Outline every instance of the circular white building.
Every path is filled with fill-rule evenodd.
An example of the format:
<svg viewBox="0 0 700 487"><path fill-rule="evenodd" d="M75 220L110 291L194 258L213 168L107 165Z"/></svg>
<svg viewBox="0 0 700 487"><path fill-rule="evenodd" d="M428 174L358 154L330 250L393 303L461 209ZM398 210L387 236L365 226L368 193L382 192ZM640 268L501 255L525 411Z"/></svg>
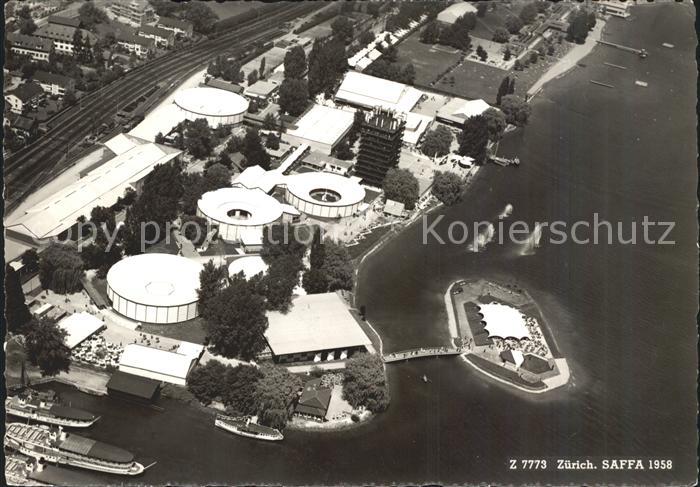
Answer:
<svg viewBox="0 0 700 487"><path fill-rule="evenodd" d="M230 242L239 240L246 233L251 233L255 230L259 230L261 235L264 227L277 221L282 217L283 207L281 203L271 196L258 189L253 190L241 187L225 188L205 193L198 202L197 215L206 218L210 224L216 224L219 228L219 236L223 239Z"/></svg>
<svg viewBox="0 0 700 487"><path fill-rule="evenodd" d="M206 87L196 87L183 90L175 96L174 103L181 111L185 112L187 120L195 120L204 117L213 128L222 125L231 125L240 124L249 106L248 100L240 95L216 88Z"/></svg>
<svg viewBox="0 0 700 487"><path fill-rule="evenodd" d="M148 323L169 324L190 320L198 316L197 303L198 299L199 275L202 267L199 263L180 256L165 254L142 254L125 258L111 267L107 275L107 293L115 311L132 320Z"/></svg>
<svg viewBox="0 0 700 487"><path fill-rule="evenodd" d="M357 212L365 197L365 190L360 184L346 177L326 172L305 173L293 175L286 178L285 200L302 212L312 216L332 218L350 216Z"/></svg>
<svg viewBox="0 0 700 487"><path fill-rule="evenodd" d="M266 273L269 267L260 256L252 255L254 256L246 256L235 259L229 264L228 269L229 276L231 277L241 272L243 272L246 279L249 279L260 273Z"/></svg>

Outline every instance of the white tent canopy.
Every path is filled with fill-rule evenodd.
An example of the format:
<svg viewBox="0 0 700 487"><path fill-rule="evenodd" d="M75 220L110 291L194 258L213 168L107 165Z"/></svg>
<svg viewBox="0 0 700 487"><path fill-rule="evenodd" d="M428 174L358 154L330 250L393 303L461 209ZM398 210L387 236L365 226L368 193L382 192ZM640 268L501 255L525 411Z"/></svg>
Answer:
<svg viewBox="0 0 700 487"><path fill-rule="evenodd" d="M529 332L526 325L524 316L516 309L506 305L494 303L480 305L480 311L484 316L485 328L490 336L505 338L528 339L530 338Z"/></svg>

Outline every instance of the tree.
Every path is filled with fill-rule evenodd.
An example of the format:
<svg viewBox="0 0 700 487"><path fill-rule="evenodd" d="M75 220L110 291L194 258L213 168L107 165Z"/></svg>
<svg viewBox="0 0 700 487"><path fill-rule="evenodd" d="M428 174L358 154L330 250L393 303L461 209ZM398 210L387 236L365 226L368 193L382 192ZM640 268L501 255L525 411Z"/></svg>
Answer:
<svg viewBox="0 0 700 487"><path fill-rule="evenodd" d="M315 96L320 93L331 93L336 83L343 74L348 68L346 51L344 43L333 36L327 39L316 39L309 54L308 67L308 91L311 96Z"/></svg>
<svg viewBox="0 0 700 487"><path fill-rule="evenodd" d="M527 102L519 96L510 94L504 97L501 104L501 109L505 116L507 123L522 127L527 124L528 119L531 113L531 108Z"/></svg>
<svg viewBox="0 0 700 487"><path fill-rule="evenodd" d="M352 41L354 32L353 31L353 25L347 17L343 16L339 16L331 23L332 35L343 42L344 44L348 44Z"/></svg>
<svg viewBox="0 0 700 487"><path fill-rule="evenodd" d="M387 171L386 177L383 182L383 188L386 198L404 203L405 207L409 210L413 209L419 196L419 187L417 179L409 170L405 169L392 168Z"/></svg>
<svg viewBox="0 0 700 487"><path fill-rule="evenodd" d="M363 406L372 412L381 412L388 407L390 399L386 384L385 374L381 358L375 354L362 353L352 356L346 363L343 388L343 397L355 408Z"/></svg>
<svg viewBox="0 0 700 487"><path fill-rule="evenodd" d="M259 368L263 376L258 380L254 398L261 423L275 428L282 429L286 426L286 422L290 415L295 401L302 386L301 379L284 368L271 365L264 365Z"/></svg>
<svg viewBox="0 0 700 487"><path fill-rule="evenodd" d="M301 79L304 75L307 69L307 63L305 51L301 46L296 45L285 54L284 63L284 74L285 78Z"/></svg>
<svg viewBox="0 0 700 487"><path fill-rule="evenodd" d="M266 58L263 56L261 59L258 70L259 77L260 79L264 79L265 78Z"/></svg>
<svg viewBox="0 0 700 487"><path fill-rule="evenodd" d="M247 167L259 165L266 170L270 168L270 157L263 147L258 131L254 128L248 128L244 137L241 152L245 157Z"/></svg>
<svg viewBox="0 0 700 487"><path fill-rule="evenodd" d="M266 299L266 305L267 309L285 312L289 309L293 292L299 283L299 273L303 268L303 264L299 256L289 254L280 256L271 262L269 268L260 285L260 290Z"/></svg>
<svg viewBox="0 0 700 487"><path fill-rule="evenodd" d="M371 30L367 30L363 32L362 32L359 37L359 43L361 46L365 46L371 43L375 40L375 35Z"/></svg>
<svg viewBox="0 0 700 487"><path fill-rule="evenodd" d="M426 155L430 157L440 157L449 153L453 138L453 134L448 128L443 125L439 125L436 129L427 132L421 146L421 151Z"/></svg>
<svg viewBox="0 0 700 487"><path fill-rule="evenodd" d="M265 146L270 149L273 150L278 150L280 146L280 138L273 132L272 132L268 134L266 138L266 142Z"/></svg>
<svg viewBox="0 0 700 487"><path fill-rule="evenodd" d="M208 227L206 218L194 215L184 215L181 217L182 229L184 230L183 235L189 240L190 240L195 247L200 247L206 239Z"/></svg>
<svg viewBox="0 0 700 487"><path fill-rule="evenodd" d="M485 50L480 44L478 47L477 45L476 52L477 56L482 60L480 61L486 61L487 57L488 59L488 54Z"/></svg>
<svg viewBox="0 0 700 487"><path fill-rule="evenodd" d="M258 81L258 74L257 70L253 69L248 75L247 78L247 82L249 86L253 84Z"/></svg>
<svg viewBox="0 0 700 487"><path fill-rule="evenodd" d="M510 38L510 34L508 30L502 27L499 27L494 30L492 38L494 42L503 43L507 42Z"/></svg>
<svg viewBox="0 0 700 487"><path fill-rule="evenodd" d="M499 86L496 97L496 105L500 105L502 100L503 96L509 94L510 80L509 76L505 76L502 80Z"/></svg>
<svg viewBox="0 0 700 487"><path fill-rule="evenodd" d="M463 184L461 178L454 173L448 172L436 171L434 175L433 184L431 190L433 195L440 201L447 206L450 206L460 201L463 190Z"/></svg>
<svg viewBox="0 0 700 487"><path fill-rule="evenodd" d="M584 43L590 29L590 19L588 14L585 10L579 9L570 16L570 21L567 33L567 40L582 44Z"/></svg>
<svg viewBox="0 0 700 487"><path fill-rule="evenodd" d="M523 68L523 66L519 59L516 59L513 65L513 68L518 71L522 70Z"/></svg>
<svg viewBox="0 0 700 487"><path fill-rule="evenodd" d="M20 276L8 263L5 268L5 311L4 315L7 326L7 331L14 333L21 333L27 324L31 320L32 316L26 304L24 293L21 286Z"/></svg>
<svg viewBox="0 0 700 487"><path fill-rule="evenodd" d="M206 191L211 191L222 188L231 186L231 171L222 164L216 163L208 167L204 172L204 182Z"/></svg>
<svg viewBox="0 0 700 487"><path fill-rule="evenodd" d="M201 2L186 2L184 6L182 17L193 24L193 30L198 33L203 34L211 32L214 28L215 23L219 20L217 15L213 12L209 6Z"/></svg>
<svg viewBox="0 0 700 487"><path fill-rule="evenodd" d="M493 108L489 108L482 114L486 119L489 136L489 140L496 142L500 140L507 125L505 115L499 110Z"/></svg>
<svg viewBox="0 0 700 487"><path fill-rule="evenodd" d="M252 415L256 413L256 408L255 395L258 388L258 382L264 376L258 367L241 364L235 367L228 367L228 369L223 377L221 400L227 408L227 413L237 416L246 415ZM222 382L220 376L219 381Z"/></svg>
<svg viewBox="0 0 700 487"><path fill-rule="evenodd" d="M243 138L236 136L232 136L227 142L225 149L226 152L233 153L239 152L244 148Z"/></svg>
<svg viewBox="0 0 700 487"><path fill-rule="evenodd" d="M343 140L342 142L337 145L334 149L334 153L336 158L343 160L350 160L354 158L354 154L347 140Z"/></svg>
<svg viewBox="0 0 700 487"><path fill-rule="evenodd" d="M524 24L530 24L536 19L538 12L538 8L535 2L532 2L525 5L521 10L519 17Z"/></svg>
<svg viewBox="0 0 700 487"><path fill-rule="evenodd" d="M27 355L31 364L40 368L42 376L53 376L57 375L61 372L68 372L70 367L70 350L65 343L66 332L59 327L55 322L47 319L43 319L32 322L25 336L26 340L26 347Z"/></svg>
<svg viewBox="0 0 700 487"><path fill-rule="evenodd" d="M400 82L410 85L414 85L415 77L416 73L414 65L411 63L407 63L402 70Z"/></svg>
<svg viewBox="0 0 700 487"><path fill-rule="evenodd" d="M306 80L291 78L285 78L281 84L279 90L279 105L281 110L293 116L297 116L302 114L308 104L309 92Z"/></svg>
<svg viewBox="0 0 700 487"><path fill-rule="evenodd" d="M277 127L277 120L274 114L270 113L267 113L263 121L263 129L272 131L276 129Z"/></svg>
<svg viewBox="0 0 700 487"><path fill-rule="evenodd" d="M39 263L39 277L42 287L53 291L59 294L71 294L79 291L82 286L80 281L83 276L83 261L75 248L71 246L57 243L51 243L41 255Z"/></svg>
<svg viewBox="0 0 700 487"><path fill-rule="evenodd" d="M328 279L325 273L321 269L313 268L306 271L303 276L302 285L307 294L316 294L328 292Z"/></svg>
<svg viewBox="0 0 700 487"><path fill-rule="evenodd" d="M19 27L20 34L27 35L32 35L36 31L37 27L34 21L31 16L31 13L28 6L24 6L19 9L16 15L18 19L17 23Z"/></svg>
<svg viewBox="0 0 700 487"><path fill-rule="evenodd" d="M238 61L234 59L235 60L228 60L224 65L221 72L221 76L224 80L229 81L235 83L241 83L244 79L244 75L241 69L241 65Z"/></svg>
<svg viewBox="0 0 700 487"><path fill-rule="evenodd" d="M81 27L92 31L97 24L107 22L108 18L104 10L98 7L92 2L84 2L78 10Z"/></svg>
<svg viewBox="0 0 700 487"><path fill-rule="evenodd" d="M198 303L199 314L206 320L211 319L213 315L212 309L212 304L226 285L227 269L223 266L219 267L214 264L213 260L209 260L203 267L199 275L200 283L197 291L198 297Z"/></svg>
<svg viewBox="0 0 700 487"><path fill-rule="evenodd" d="M240 276L234 276L230 284L207 303L207 316L205 320L205 327L208 333L212 350L228 358L239 357L245 360L252 359L265 348L264 333L268 325L264 310L264 298L255 292L253 285Z"/></svg>
<svg viewBox="0 0 700 487"><path fill-rule="evenodd" d="M214 401L221 398L223 390L223 379L227 373L227 366L221 362L216 360L209 360L208 362L195 368L187 378L187 388L203 405L208 406Z"/></svg>
<svg viewBox="0 0 700 487"><path fill-rule="evenodd" d="M324 240L324 256L323 263L321 267L322 272L325 274L328 285L328 291L345 290L351 290L353 286L354 269L351 263L351 258L347 248L330 239Z"/></svg>
<svg viewBox="0 0 700 487"><path fill-rule="evenodd" d="M191 122L188 122L184 134L184 144L187 151L196 159L204 159L210 155L215 144L213 138L213 134L208 122L205 118L199 118Z"/></svg>
<svg viewBox="0 0 700 487"><path fill-rule="evenodd" d="M477 10L477 17L484 17L486 13L488 6L485 2L478 2L476 6Z"/></svg>
<svg viewBox="0 0 700 487"><path fill-rule="evenodd" d="M465 122L459 148L459 154L465 156L469 156L478 164L483 164L486 159L486 152L489 136L486 118L482 114L468 118Z"/></svg>
<svg viewBox="0 0 700 487"><path fill-rule="evenodd" d="M428 44L436 44L440 36L440 29L436 21L429 21L423 29L420 36L420 42Z"/></svg>
<svg viewBox="0 0 700 487"><path fill-rule="evenodd" d="M39 265L39 257L37 251L33 248L28 248L21 256L21 264L25 267L27 272L32 273L38 271Z"/></svg>
<svg viewBox="0 0 700 487"><path fill-rule="evenodd" d="M264 261L271 266L275 260L287 255L293 255L300 263L306 251L305 245L295 236L295 227L287 224L272 224L263 233L263 242L260 254Z"/></svg>
<svg viewBox="0 0 700 487"><path fill-rule="evenodd" d="M547 55L551 56L554 55L555 51L555 48L553 44L549 44L547 48Z"/></svg>
<svg viewBox="0 0 700 487"><path fill-rule="evenodd" d="M507 30L512 34L517 34L523 28L523 24L522 20L518 17L511 15L505 19L505 25Z"/></svg>
<svg viewBox="0 0 700 487"><path fill-rule="evenodd" d="M508 61L511 57L511 52L509 46L506 46L504 53L503 59L504 61Z"/></svg>
<svg viewBox="0 0 700 487"><path fill-rule="evenodd" d="M531 51L530 54L529 59L531 64L536 64L539 58L538 52L536 51Z"/></svg>

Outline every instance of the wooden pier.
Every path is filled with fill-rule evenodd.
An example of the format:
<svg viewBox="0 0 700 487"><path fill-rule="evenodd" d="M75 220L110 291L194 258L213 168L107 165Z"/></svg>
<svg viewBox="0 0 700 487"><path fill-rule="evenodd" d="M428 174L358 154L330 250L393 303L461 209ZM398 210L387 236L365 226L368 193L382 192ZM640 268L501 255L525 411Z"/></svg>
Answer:
<svg viewBox="0 0 700 487"><path fill-rule="evenodd" d="M464 352L461 348L445 347L436 347L434 348L422 348L406 350L384 355L382 358L385 363L389 363L421 358L459 355Z"/></svg>
<svg viewBox="0 0 700 487"><path fill-rule="evenodd" d="M625 51L634 53L638 55L643 58L647 57L648 53L645 49L638 49L623 45L602 40L596 41L600 44L620 49Z"/></svg>

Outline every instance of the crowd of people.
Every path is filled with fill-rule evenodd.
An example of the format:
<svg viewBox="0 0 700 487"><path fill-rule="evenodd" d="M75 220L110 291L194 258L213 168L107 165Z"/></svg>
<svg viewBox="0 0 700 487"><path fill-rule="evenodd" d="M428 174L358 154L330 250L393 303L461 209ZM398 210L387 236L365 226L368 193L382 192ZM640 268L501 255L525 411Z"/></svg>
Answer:
<svg viewBox="0 0 700 487"><path fill-rule="evenodd" d="M504 339L493 337L495 347L500 351L511 350L517 350L527 354L533 354L545 358L549 358L552 356L540 328L539 324L535 318L530 317L526 317L525 323L531 338L520 340L510 338Z"/></svg>
<svg viewBox="0 0 700 487"><path fill-rule="evenodd" d="M77 362L87 364L104 369L118 367L121 355L124 349L122 345L113 344L108 342L102 334L97 334L90 337L74 348L71 352L71 358Z"/></svg>

